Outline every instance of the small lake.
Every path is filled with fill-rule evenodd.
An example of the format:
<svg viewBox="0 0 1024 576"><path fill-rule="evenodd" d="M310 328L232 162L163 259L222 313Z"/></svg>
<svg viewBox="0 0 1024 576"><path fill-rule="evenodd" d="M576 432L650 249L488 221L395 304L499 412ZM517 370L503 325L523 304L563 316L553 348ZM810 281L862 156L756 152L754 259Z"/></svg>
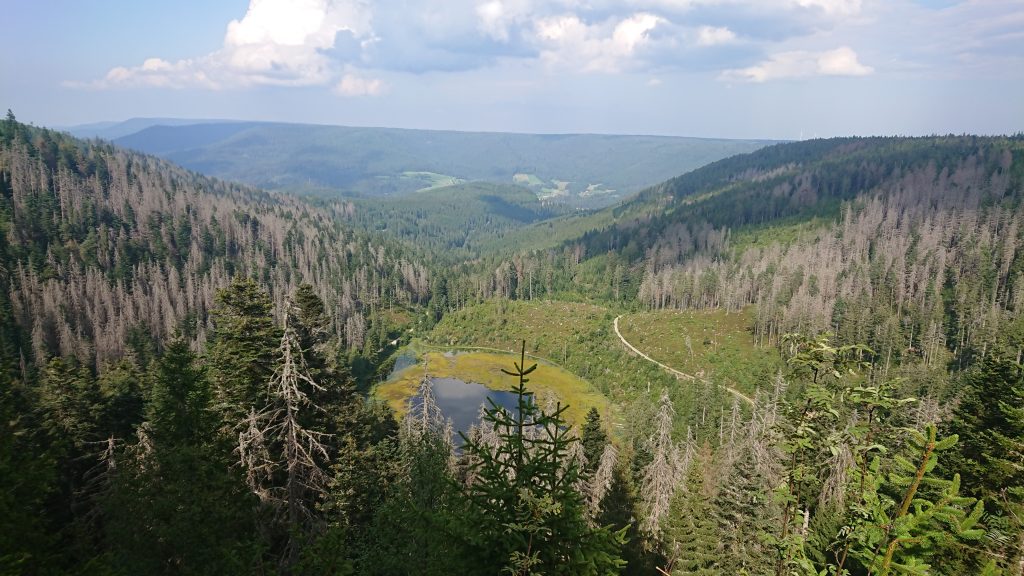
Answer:
<svg viewBox="0 0 1024 576"><path fill-rule="evenodd" d="M451 419L455 433L462 431L467 433L472 425L477 423L481 404L487 404L486 398L490 397L496 404L512 412L517 409L517 396L513 392L492 390L478 383L468 382L453 378L431 378L432 390L437 404L445 417ZM422 399L418 395L409 401L415 408ZM455 441L461 445L460 438L456 436Z"/></svg>

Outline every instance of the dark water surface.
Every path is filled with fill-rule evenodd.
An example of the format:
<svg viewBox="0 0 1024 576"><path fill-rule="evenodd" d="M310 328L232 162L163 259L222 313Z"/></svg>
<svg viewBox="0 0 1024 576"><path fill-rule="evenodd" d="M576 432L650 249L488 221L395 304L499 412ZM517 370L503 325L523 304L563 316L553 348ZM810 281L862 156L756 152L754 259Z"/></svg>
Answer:
<svg viewBox="0 0 1024 576"><path fill-rule="evenodd" d="M446 418L451 418L455 432L461 431L468 433L469 429L473 424L477 423L481 405L485 404L489 407L485 399L490 397L495 403L513 412L517 409L517 397L513 392L492 390L478 383L468 382L453 378L431 378L432 390L437 404ZM418 395L411 400L413 407L422 401Z"/></svg>
<svg viewBox="0 0 1024 576"><path fill-rule="evenodd" d="M456 436L455 440L457 444L462 444L456 432L468 432L470 427L477 423L481 404L491 407L485 400L489 397L498 405L514 413L517 407L517 395L508 391L492 390L478 383L468 382L455 378L431 378L432 390L437 404L446 418L451 418ZM396 359L389 378L393 378L399 373L417 364L418 360L413 352L405 352ZM415 408L423 401L418 395L410 399L411 408Z"/></svg>

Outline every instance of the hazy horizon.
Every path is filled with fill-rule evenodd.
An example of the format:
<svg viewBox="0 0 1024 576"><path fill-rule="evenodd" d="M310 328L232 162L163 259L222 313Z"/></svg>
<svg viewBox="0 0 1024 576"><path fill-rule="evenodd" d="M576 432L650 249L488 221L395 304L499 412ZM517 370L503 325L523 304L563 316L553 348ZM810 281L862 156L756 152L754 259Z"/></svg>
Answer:
<svg viewBox="0 0 1024 576"><path fill-rule="evenodd" d="M145 117L201 118L370 127L543 134L612 134L784 140L845 135L1009 134L1024 130L1024 41L1024 2L929 0L633 0L629 2L501 0L411 1L400 6L351 0L232 0L213 4L192 0L169 4L138 3L114 8L100 0L86 0L52 9L44 4L7 2L4 12L11 25L0 41L5 54L20 54L1 62L0 104L28 123L61 127Z"/></svg>

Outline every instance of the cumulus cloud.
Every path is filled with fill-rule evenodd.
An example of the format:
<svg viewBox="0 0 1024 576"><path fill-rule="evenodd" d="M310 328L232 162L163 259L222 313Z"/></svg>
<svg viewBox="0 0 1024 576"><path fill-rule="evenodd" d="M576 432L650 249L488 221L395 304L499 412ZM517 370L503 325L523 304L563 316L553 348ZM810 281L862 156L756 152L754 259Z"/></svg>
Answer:
<svg viewBox="0 0 1024 576"><path fill-rule="evenodd" d="M530 15L535 13L535 9L529 0L489 0L476 6L475 12L478 18L478 28L485 35L502 42L508 42L510 38L510 29L514 26L521 25L529 21Z"/></svg>
<svg viewBox="0 0 1024 576"><path fill-rule="evenodd" d="M158 58L150 58L138 66L113 68L100 80L87 84L95 89L122 86L149 86L174 88L195 87L215 89L251 85L272 85L295 86L325 84L334 74L335 63L325 52L333 48L338 34L349 34L364 45L375 41L371 24L371 10L360 0L251 0L244 18L228 22L222 48L204 56L171 62Z"/></svg>
<svg viewBox="0 0 1024 576"><path fill-rule="evenodd" d="M711 46L733 42L736 38L736 34L726 27L701 26L697 30L697 44L701 46Z"/></svg>
<svg viewBox="0 0 1024 576"><path fill-rule="evenodd" d="M844 46L832 50L820 52L800 51L792 51L779 53L756 65L746 68L725 70L719 77L723 80L733 80L759 83L779 79L822 75L837 76L864 76L873 73L874 69L859 62L857 54L850 47Z"/></svg>
<svg viewBox="0 0 1024 576"><path fill-rule="evenodd" d="M334 88L335 93L340 95L349 97L366 96L377 96L386 92L387 86L382 80L375 78L367 78L348 73L344 75Z"/></svg>
<svg viewBox="0 0 1024 576"><path fill-rule="evenodd" d="M618 20L610 20L595 24L588 24L575 15L567 15L541 19L536 22L534 30L535 39L543 47L540 53L542 59L551 67L577 69L587 72L601 72L612 73L621 71L629 66L635 53L648 42L651 31L668 21L654 14L640 12Z"/></svg>
<svg viewBox="0 0 1024 576"><path fill-rule="evenodd" d="M751 82L816 75L863 75L873 73L846 44L853 41L846 30L872 18L877 5L856 0L407 0L400 3L381 0L251 0L243 16L226 24L222 47L210 53L176 61L153 57L137 65L115 67L99 80L69 85L99 89L126 86L217 89L267 85L329 87L339 94L371 96L387 91L386 85L368 71L414 73L467 71L510 63L554 73L574 72L612 74L634 72L660 76L672 70L718 74L720 79ZM821 51L823 45L843 47Z"/></svg>
<svg viewBox="0 0 1024 576"><path fill-rule="evenodd" d="M860 13L862 6L862 0L789 0L795 5L806 8L816 8L822 10L825 14L840 16L850 16Z"/></svg>

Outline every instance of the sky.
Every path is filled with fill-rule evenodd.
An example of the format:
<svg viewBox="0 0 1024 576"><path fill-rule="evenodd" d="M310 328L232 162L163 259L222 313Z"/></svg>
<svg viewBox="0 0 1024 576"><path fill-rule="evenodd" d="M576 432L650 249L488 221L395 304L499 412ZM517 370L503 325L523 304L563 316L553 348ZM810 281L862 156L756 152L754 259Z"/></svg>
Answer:
<svg viewBox="0 0 1024 576"><path fill-rule="evenodd" d="M513 132L655 134L706 137L796 139L845 135L1009 134L1024 131L1024 0L174 0L0 0L0 107L10 108L21 121L56 127L140 117L214 118L367 126Z"/></svg>

